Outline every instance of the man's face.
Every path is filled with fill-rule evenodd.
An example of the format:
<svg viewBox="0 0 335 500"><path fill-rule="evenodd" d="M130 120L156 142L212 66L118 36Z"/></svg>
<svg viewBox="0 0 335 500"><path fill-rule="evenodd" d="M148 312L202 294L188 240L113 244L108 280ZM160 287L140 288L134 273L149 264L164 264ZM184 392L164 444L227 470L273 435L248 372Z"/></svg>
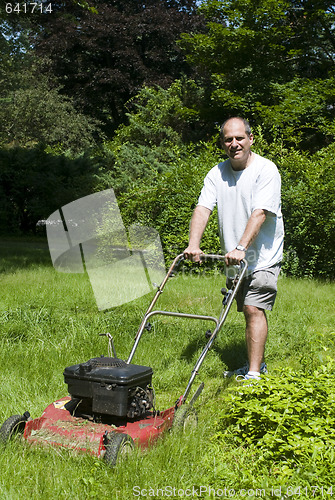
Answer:
<svg viewBox="0 0 335 500"><path fill-rule="evenodd" d="M221 143L223 148L227 155L232 161L232 163L237 165L246 166L248 160L250 156L250 150L253 143L253 138L252 133L249 137L246 133L244 124L241 120L237 119L232 119L227 122L224 127L223 131L223 135L221 138Z"/></svg>

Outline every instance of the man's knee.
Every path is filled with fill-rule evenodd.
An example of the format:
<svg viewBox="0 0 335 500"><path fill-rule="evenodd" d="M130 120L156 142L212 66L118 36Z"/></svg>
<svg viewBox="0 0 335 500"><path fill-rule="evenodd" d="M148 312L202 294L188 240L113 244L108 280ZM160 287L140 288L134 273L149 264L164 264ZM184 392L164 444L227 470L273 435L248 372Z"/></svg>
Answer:
<svg viewBox="0 0 335 500"><path fill-rule="evenodd" d="M245 318L247 328L253 328L262 329L267 328L267 318L264 309L259 308L255 306L248 305L244 305L243 310Z"/></svg>
<svg viewBox="0 0 335 500"><path fill-rule="evenodd" d="M258 307L250 305L244 305L243 308L243 312L246 318L260 318L265 316L265 310Z"/></svg>

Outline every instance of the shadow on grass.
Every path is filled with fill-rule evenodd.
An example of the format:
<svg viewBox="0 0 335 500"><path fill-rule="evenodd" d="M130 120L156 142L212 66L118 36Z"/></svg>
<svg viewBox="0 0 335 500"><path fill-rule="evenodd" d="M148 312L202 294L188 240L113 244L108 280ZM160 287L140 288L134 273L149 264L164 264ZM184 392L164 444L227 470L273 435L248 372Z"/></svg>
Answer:
<svg viewBox="0 0 335 500"><path fill-rule="evenodd" d="M4 236L0 235L0 273L14 272L20 269L25 269L37 266L52 266L47 240L43 237L14 237Z"/></svg>
<svg viewBox="0 0 335 500"><path fill-rule="evenodd" d="M228 370L234 370L242 366L246 362L247 358L247 353L246 346L244 340L239 340L231 339L231 341L224 347L219 346L215 341L211 349L213 351L219 356L221 360L226 366ZM194 355L199 351L200 343L198 338L188 344L182 353L182 357L187 359L188 361L192 361L194 359ZM203 345L205 348L205 343Z"/></svg>

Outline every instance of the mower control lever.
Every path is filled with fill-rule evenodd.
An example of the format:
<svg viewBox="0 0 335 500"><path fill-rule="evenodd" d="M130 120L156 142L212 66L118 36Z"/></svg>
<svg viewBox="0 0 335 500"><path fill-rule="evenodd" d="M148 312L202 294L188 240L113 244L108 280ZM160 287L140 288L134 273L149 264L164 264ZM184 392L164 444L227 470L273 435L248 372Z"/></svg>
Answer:
<svg viewBox="0 0 335 500"><path fill-rule="evenodd" d="M223 294L223 299L222 304L225 305L227 304L230 296L233 292L231 289L227 290L226 288L222 288L221 290L222 296Z"/></svg>
<svg viewBox="0 0 335 500"><path fill-rule="evenodd" d="M118 358L117 357L112 335L109 333L105 333L103 334L99 334L99 336L107 336L108 338L108 353L110 357Z"/></svg>

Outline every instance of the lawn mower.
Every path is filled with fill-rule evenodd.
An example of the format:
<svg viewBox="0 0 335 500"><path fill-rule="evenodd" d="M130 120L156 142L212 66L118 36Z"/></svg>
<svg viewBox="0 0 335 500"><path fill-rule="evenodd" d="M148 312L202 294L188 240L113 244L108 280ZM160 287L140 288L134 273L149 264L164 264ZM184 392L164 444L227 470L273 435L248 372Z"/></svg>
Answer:
<svg viewBox="0 0 335 500"><path fill-rule="evenodd" d="M197 417L193 406L205 384L200 384L187 404L192 385L207 354L225 321L239 286L247 270L247 262L242 260L230 290L222 289L223 297L222 309L219 318L209 316L159 310L153 309L168 280L175 275L180 264L184 259L184 255L180 253L174 260L161 284L157 290L145 314L135 337L134 343L127 361L117 358L112 336L107 334L109 345L108 356L100 356L79 364L66 367L63 374L69 395L50 404L39 418L32 419L28 411L22 414L9 417L0 428L0 440L4 445L17 433L30 444L59 446L89 453L102 458L111 466L115 465L122 455L130 451L136 444L141 447L146 447L154 442L166 431L171 428L182 429L188 425L196 423ZM150 319L155 315L161 315L208 321L215 324L213 331L207 330L206 335L207 341L192 371L185 391L170 408L162 411L156 410L152 379L153 371L150 367L137 365L131 363L144 330L151 330ZM223 261L224 257L220 255L202 255L201 260Z"/></svg>

